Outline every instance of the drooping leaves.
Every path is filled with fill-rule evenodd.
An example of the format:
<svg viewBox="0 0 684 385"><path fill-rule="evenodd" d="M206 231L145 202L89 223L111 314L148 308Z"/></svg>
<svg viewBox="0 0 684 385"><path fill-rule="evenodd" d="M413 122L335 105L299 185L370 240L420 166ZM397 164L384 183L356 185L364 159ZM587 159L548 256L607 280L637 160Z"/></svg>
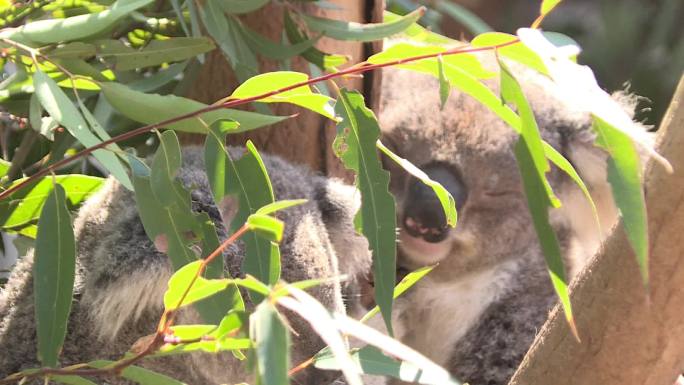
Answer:
<svg viewBox="0 0 684 385"><path fill-rule="evenodd" d="M545 155L540 133L531 108L524 95L517 81L503 62L500 62L501 72L501 93L504 100L515 105L519 112L522 124L519 139L515 146L514 151L519 168L531 216L547 265L553 286L560 299L565 315L575 337L579 339L574 322L561 250L557 237L549 221L549 209L560 207L560 203L553 193L545 175L550 169Z"/></svg>
<svg viewBox="0 0 684 385"><path fill-rule="evenodd" d="M373 112L365 106L363 97L359 92L342 89L336 107L336 112L342 119L337 128L338 133L334 143L335 152L347 169L353 170L356 174L356 184L361 193L362 206L354 222L360 222L363 233L368 239L373 258L375 286L375 300L379 307L388 329L392 334L391 315L396 266L396 222L394 197L389 193L389 173L383 169L375 147L381 131Z"/></svg>
<svg viewBox="0 0 684 385"><path fill-rule="evenodd" d="M237 212L231 223L231 231L235 231L247 222L249 216L256 213L260 208L274 202L273 192L269 177L262 160L252 142L247 142L247 152L238 160L234 161L224 145L225 136L212 127L212 132L207 137L205 144L205 163L210 186L215 200L220 208L229 205L238 205ZM280 276L280 252L277 244L271 240L262 238L251 231L243 236L246 247L246 256L243 262L243 271L254 276L261 281L270 284L276 283Z"/></svg>
<svg viewBox="0 0 684 385"><path fill-rule="evenodd" d="M366 42L379 40L401 32L418 20L425 13L425 8L422 7L408 14L390 22L366 24L336 20L327 19L308 15L300 15L311 30L321 32L325 35L340 40L347 40L362 41Z"/></svg>
<svg viewBox="0 0 684 385"><path fill-rule="evenodd" d="M53 118L67 129L71 135L77 139L86 147L90 147L98 144L103 141L88 128L88 125L81 114L68 97L51 78L38 69L33 75L33 79L36 90L36 94L42 106L50 115ZM131 189L132 185L130 180L119 158L112 152L103 149L93 152L93 156L105 166L126 188Z"/></svg>
<svg viewBox="0 0 684 385"><path fill-rule="evenodd" d="M142 385L187 385L182 382L165 375L137 366L128 366L121 371L121 376L127 379ZM112 361L104 360L90 361L88 365L95 368L104 368L115 363Z"/></svg>
<svg viewBox="0 0 684 385"><path fill-rule="evenodd" d="M66 204L66 195L64 190L58 183L47 197L39 219L33 268L35 305L36 328L38 348L38 357L43 365L53 367L57 365L58 357L66 335L66 327L71 308L75 271L75 243L71 220Z"/></svg>
<svg viewBox="0 0 684 385"><path fill-rule="evenodd" d="M329 54L323 52L314 47L311 47L301 53L301 56L311 63L323 70L332 70L337 67L344 64L349 60L345 55ZM297 26L292 19L289 12L285 9L284 12L284 28L290 42L294 44L300 44L310 40L306 33L302 32Z"/></svg>
<svg viewBox="0 0 684 385"><path fill-rule="evenodd" d="M178 309L214 295L223 290L231 283L229 279L215 279L209 280L204 278L200 275L198 276L201 267L202 261L197 260L184 266L173 274L168 283L168 288L164 295L164 305L167 310L173 310ZM197 277L191 287L190 284L196 275Z"/></svg>
<svg viewBox="0 0 684 385"><path fill-rule="evenodd" d="M497 48L497 53L526 65L544 74L549 74L546 66L536 53L521 42L519 41L503 47ZM518 40L517 36L512 35L500 32L487 32L477 36L471 41L471 45L475 47L484 47L501 45Z"/></svg>

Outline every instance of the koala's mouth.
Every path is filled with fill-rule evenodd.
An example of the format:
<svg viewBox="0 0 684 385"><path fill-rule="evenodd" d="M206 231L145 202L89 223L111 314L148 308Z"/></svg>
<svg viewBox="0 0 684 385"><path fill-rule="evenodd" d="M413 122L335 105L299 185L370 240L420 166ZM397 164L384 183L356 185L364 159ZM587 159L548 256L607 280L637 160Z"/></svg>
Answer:
<svg viewBox="0 0 684 385"><path fill-rule="evenodd" d="M409 269L413 269L432 264L438 263L449 255L452 248L452 241L449 236L445 237L440 242L434 242L428 241L421 237L412 236L410 233L402 229L399 234L399 247L401 254L399 262L401 266Z"/></svg>

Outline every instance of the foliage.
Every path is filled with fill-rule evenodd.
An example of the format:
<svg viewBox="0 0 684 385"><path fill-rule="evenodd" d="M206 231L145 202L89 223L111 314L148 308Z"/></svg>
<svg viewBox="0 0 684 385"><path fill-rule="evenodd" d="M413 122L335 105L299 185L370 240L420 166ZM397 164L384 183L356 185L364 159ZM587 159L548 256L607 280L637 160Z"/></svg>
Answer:
<svg viewBox="0 0 684 385"><path fill-rule="evenodd" d="M70 308L75 270L74 238L68 211L97 189L103 180L97 176L111 175L134 193L145 231L158 248L167 253L175 270L164 298L165 311L147 347L115 362L97 361L88 363L90 376L116 374L140 383L178 383L174 380L132 365L144 358L197 351L232 351L237 357L249 350L257 383L288 384L289 333L277 304L301 315L329 346L312 360L318 367L343 370L349 384L360 384L360 373L390 375L429 384L456 383L446 371L415 351L357 321L330 312L301 289L321 282L281 283L279 243L284 225L273 214L303 201L276 202L264 164L255 146L248 141L245 154L237 159L224 145L226 135L260 128L292 117L232 109L250 102L292 104L319 114L339 124L335 150L347 168L354 171L363 202L355 222L372 245L377 307L391 333L391 302L430 270L415 271L395 288L395 201L388 191L389 176L379 161L378 149L434 190L443 207L449 224L456 225L456 202L446 189L380 143L378 122L358 92L341 89L336 100L311 86L317 83L388 66L398 66L439 78L442 103L454 87L487 106L521 136L515 150L532 216L546 256L552 281L572 326L573 320L557 241L548 220L549 210L560 205L545 177L551 163L568 173L591 199L571 164L541 139L533 114L516 80L502 60L500 96L482 81L497 75L483 68L472 50L494 50L548 76L562 87L578 79L585 82L599 106L590 108L600 140L610 157L610 180L647 283L646 219L640 188L638 159L629 123L605 99L596 85L567 53L547 41L536 29L522 29L518 36L492 32L479 21L442 1L443 10L469 23L479 34L470 45L457 44L414 23L426 12L421 7L403 16L387 13L384 23L360 24L302 14L294 2L285 7L283 41L275 43L249 28L238 15L254 12L267 5L268 1L223 0L154 2L150 0L80 1L72 2L36 2L29 6L0 2L1 24L0 43L5 78L0 85L0 99L16 126L0 166L0 225L3 230L36 236L35 284L39 357L44 367L57 366ZM207 214L192 212L189 191L175 178L183 157L176 131L206 135L205 162L214 200L236 199L241 206L230 227L231 235L222 242ZM208 106L182 96L183 85L193 80L192 71L212 49L221 51L242 84L223 99ZM322 35L341 40L374 41L403 32L407 40L369 58L362 64L341 69L346 57L317 49L315 44ZM325 73L318 77L289 70L259 74L258 56L284 61L298 54ZM246 242L245 279L225 279L221 251L241 237ZM29 370L1 382L44 376L63 383L88 383L74 367L55 370ZM175 325L176 310L189 305L196 306L205 323L198 325ZM348 334L370 345L350 352L344 341ZM560 1L543 1L535 28ZM248 313L238 287L248 290L256 308ZM150 164L140 159L154 152Z"/></svg>

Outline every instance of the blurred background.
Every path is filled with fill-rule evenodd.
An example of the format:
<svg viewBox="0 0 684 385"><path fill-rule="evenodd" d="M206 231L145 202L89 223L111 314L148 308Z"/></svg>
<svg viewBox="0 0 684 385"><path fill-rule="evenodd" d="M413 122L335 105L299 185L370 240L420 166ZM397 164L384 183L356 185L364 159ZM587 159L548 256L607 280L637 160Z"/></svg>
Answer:
<svg viewBox="0 0 684 385"><path fill-rule="evenodd" d="M577 61L592 67L600 84L607 92L627 88L632 92L643 97L636 119L648 125L657 126L667 107L684 68L684 0L564 0L542 24L543 30L560 32L573 38L583 49ZM422 21L425 26L450 37L470 39L476 34L490 30L512 33L521 26L529 26L539 13L539 1L533 0L387 0L387 9L396 13L404 14L420 6L427 6L429 11Z"/></svg>

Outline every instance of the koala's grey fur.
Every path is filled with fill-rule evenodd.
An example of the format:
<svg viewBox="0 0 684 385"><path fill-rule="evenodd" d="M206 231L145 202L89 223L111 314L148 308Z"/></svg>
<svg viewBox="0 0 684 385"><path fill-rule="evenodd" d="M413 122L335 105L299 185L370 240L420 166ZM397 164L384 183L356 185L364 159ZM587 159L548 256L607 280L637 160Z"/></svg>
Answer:
<svg viewBox="0 0 684 385"><path fill-rule="evenodd" d="M460 209L457 227L451 230L445 242L429 244L400 230L398 265L410 270L426 265L440 263L433 271L396 302L394 315L396 336L450 371L460 380L475 385L507 384L557 300L554 293L529 212L513 150L519 135L474 98L453 89L444 109L440 111L439 84L433 77L406 70L388 69L383 72L383 84L379 117L384 143L420 168L434 161L457 169L468 191L466 202ZM568 104L558 94L550 80L518 65L509 63L532 106L543 138L571 161L587 185L598 207L601 227L597 226L591 208L580 191L567 175L553 166L547 177L564 207L550 211L550 219L558 237L565 259L567 276L572 277L594 253L618 218L606 176L606 154L593 144L595 136L589 115ZM391 188L397 199L400 224L404 205L416 203L405 201L409 176L388 160L386 164L391 170ZM478 55L489 69L498 73L496 62L491 54ZM498 94L498 79L487 80L489 86Z"/></svg>
<svg viewBox="0 0 684 385"><path fill-rule="evenodd" d="M172 270L166 255L159 252L148 238L139 219L133 195L110 178L103 188L86 202L76 217L74 225L77 242L77 271L74 300L65 344L59 361L62 366L97 359L119 359L138 338L154 333L163 308L162 297ZM264 163L270 174L276 199L307 198L306 204L285 210L276 215L287 224L281 246L283 280L290 282L306 279L336 277L343 273L354 278L371 267L367 241L354 230L353 217L361 201L354 188L337 181L320 177L273 156L264 156ZM37 366L33 300L32 252L18 264L0 298L0 378L23 369ZM229 353L217 355L194 353L190 355L176 356L144 361L142 365L190 384L217 384L250 381L246 367ZM202 150L198 148L186 148L183 152L184 164L178 176L186 187L192 188L193 210L207 212L215 223L222 239L226 236L224 220L212 199L203 165ZM303 320L290 316L291 327L299 334L294 337L293 363L299 363L318 351L324 345ZM344 311L340 282L315 287L309 292L331 310ZM228 276L239 276L243 255L242 241L223 253ZM195 311L191 309L180 312L179 323L202 323ZM305 373L298 381L306 383L319 382L321 373ZM126 382L120 379L107 379L108 383ZM235 212L235 207L226 207L226 212Z"/></svg>

